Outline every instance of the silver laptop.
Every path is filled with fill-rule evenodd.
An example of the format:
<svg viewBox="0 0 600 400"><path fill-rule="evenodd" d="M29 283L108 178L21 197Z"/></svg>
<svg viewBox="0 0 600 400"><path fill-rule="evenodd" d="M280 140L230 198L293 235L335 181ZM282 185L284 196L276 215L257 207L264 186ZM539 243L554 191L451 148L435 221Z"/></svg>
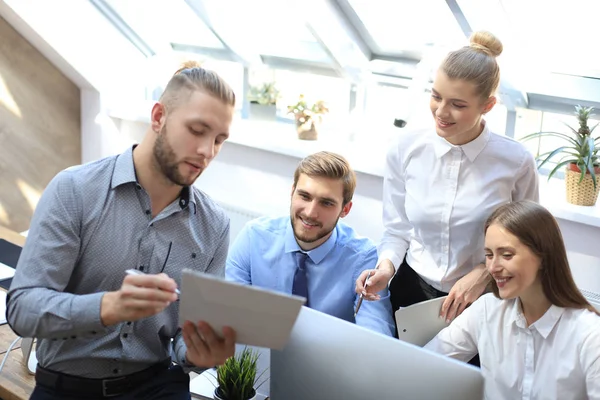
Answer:
<svg viewBox="0 0 600 400"><path fill-rule="evenodd" d="M412 305L410 306L398 309L395 313L395 318L397 326L399 339L422 347L437 335L437 333L448 325L443 319L439 318L439 312L443 303L447 296L444 296Z"/></svg>
<svg viewBox="0 0 600 400"><path fill-rule="evenodd" d="M600 312L600 294L591 291L580 289L582 293L590 303L593 306Z"/></svg>
<svg viewBox="0 0 600 400"><path fill-rule="evenodd" d="M467 364L429 351L391 337L385 336L354 324L303 306L287 344L282 350L271 350L270 399L275 400L328 400L335 399L354 400L377 399L434 399L457 400L482 400L484 381L480 370Z"/></svg>

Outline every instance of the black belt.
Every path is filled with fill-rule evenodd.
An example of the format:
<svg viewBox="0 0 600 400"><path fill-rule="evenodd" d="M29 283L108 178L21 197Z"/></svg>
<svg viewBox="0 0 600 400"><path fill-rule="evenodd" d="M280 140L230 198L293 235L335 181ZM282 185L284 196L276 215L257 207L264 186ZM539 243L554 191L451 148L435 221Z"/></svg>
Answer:
<svg viewBox="0 0 600 400"><path fill-rule="evenodd" d="M119 377L102 379L84 378L53 371L42 367L38 365L36 370L35 379L37 384L57 391L76 395L102 397L112 397L121 395L131 391L141 384L146 383L160 372L169 368L171 364L171 359L169 358L144 370L131 374Z"/></svg>

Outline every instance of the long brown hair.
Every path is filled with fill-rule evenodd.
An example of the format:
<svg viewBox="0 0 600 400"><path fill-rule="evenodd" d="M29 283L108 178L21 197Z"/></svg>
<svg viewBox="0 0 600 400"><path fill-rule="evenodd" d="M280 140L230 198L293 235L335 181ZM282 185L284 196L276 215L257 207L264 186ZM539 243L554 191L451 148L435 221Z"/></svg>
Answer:
<svg viewBox="0 0 600 400"><path fill-rule="evenodd" d="M540 272L543 291L548 300L554 305L566 308L587 309L600 315L581 293L576 285L572 276L562 235L557 222L549 211L535 202L524 200L503 205L494 211L485 224L485 233L491 224L498 224L508 231L540 258L541 262ZM492 290L496 296L500 298L497 284L492 280Z"/></svg>

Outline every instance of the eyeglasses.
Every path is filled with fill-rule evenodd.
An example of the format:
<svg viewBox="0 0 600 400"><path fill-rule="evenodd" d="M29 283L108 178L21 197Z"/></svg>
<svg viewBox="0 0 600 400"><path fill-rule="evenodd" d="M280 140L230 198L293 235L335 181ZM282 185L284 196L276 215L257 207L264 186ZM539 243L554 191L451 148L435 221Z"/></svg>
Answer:
<svg viewBox="0 0 600 400"><path fill-rule="evenodd" d="M168 261L172 246L172 241L170 241L168 249L167 254L162 267L160 271L161 274L164 270Z"/></svg>

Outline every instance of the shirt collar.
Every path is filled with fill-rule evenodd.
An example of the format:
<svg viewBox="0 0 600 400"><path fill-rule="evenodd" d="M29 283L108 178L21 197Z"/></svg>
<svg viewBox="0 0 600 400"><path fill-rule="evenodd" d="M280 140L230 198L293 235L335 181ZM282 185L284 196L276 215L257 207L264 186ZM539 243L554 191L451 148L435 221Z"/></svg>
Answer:
<svg viewBox="0 0 600 400"><path fill-rule="evenodd" d="M555 305L551 305L544 315L538 320L532 324L529 328L535 328L545 340L548 337L558 322L564 311L564 308ZM527 323L524 315L522 311L521 304L519 300L515 298L513 308L513 321L519 328L527 329Z"/></svg>
<svg viewBox="0 0 600 400"><path fill-rule="evenodd" d="M113 189L124 184L131 183L138 185L138 183L133 160L133 149L138 145L133 145L117 157L111 180L111 189ZM185 209L189 204L193 204L193 212L196 213L197 207L192 188L188 186L184 186L181 191L179 198L179 204L181 209Z"/></svg>
<svg viewBox="0 0 600 400"><path fill-rule="evenodd" d="M330 237L321 245L313 249L306 252L313 263L319 264L334 247L337 241L337 224ZM290 220L287 225L285 235L285 253L291 253L297 251L303 251L298 244L294 235L293 228Z"/></svg>
<svg viewBox="0 0 600 400"><path fill-rule="evenodd" d="M117 157L115 165L112 176L111 184L111 188L113 189L121 185L128 183L137 183L137 179L133 162L133 149L135 148L135 144L134 146L130 147L124 152Z"/></svg>
<svg viewBox="0 0 600 400"><path fill-rule="evenodd" d="M473 162L485 147L490 139L490 132L485 121L481 121L485 124L483 130L479 136L470 142L463 145L457 146L450 143L446 140L436 134L433 143L435 153L437 158L441 158L453 148L457 148L461 149L469 160Z"/></svg>

